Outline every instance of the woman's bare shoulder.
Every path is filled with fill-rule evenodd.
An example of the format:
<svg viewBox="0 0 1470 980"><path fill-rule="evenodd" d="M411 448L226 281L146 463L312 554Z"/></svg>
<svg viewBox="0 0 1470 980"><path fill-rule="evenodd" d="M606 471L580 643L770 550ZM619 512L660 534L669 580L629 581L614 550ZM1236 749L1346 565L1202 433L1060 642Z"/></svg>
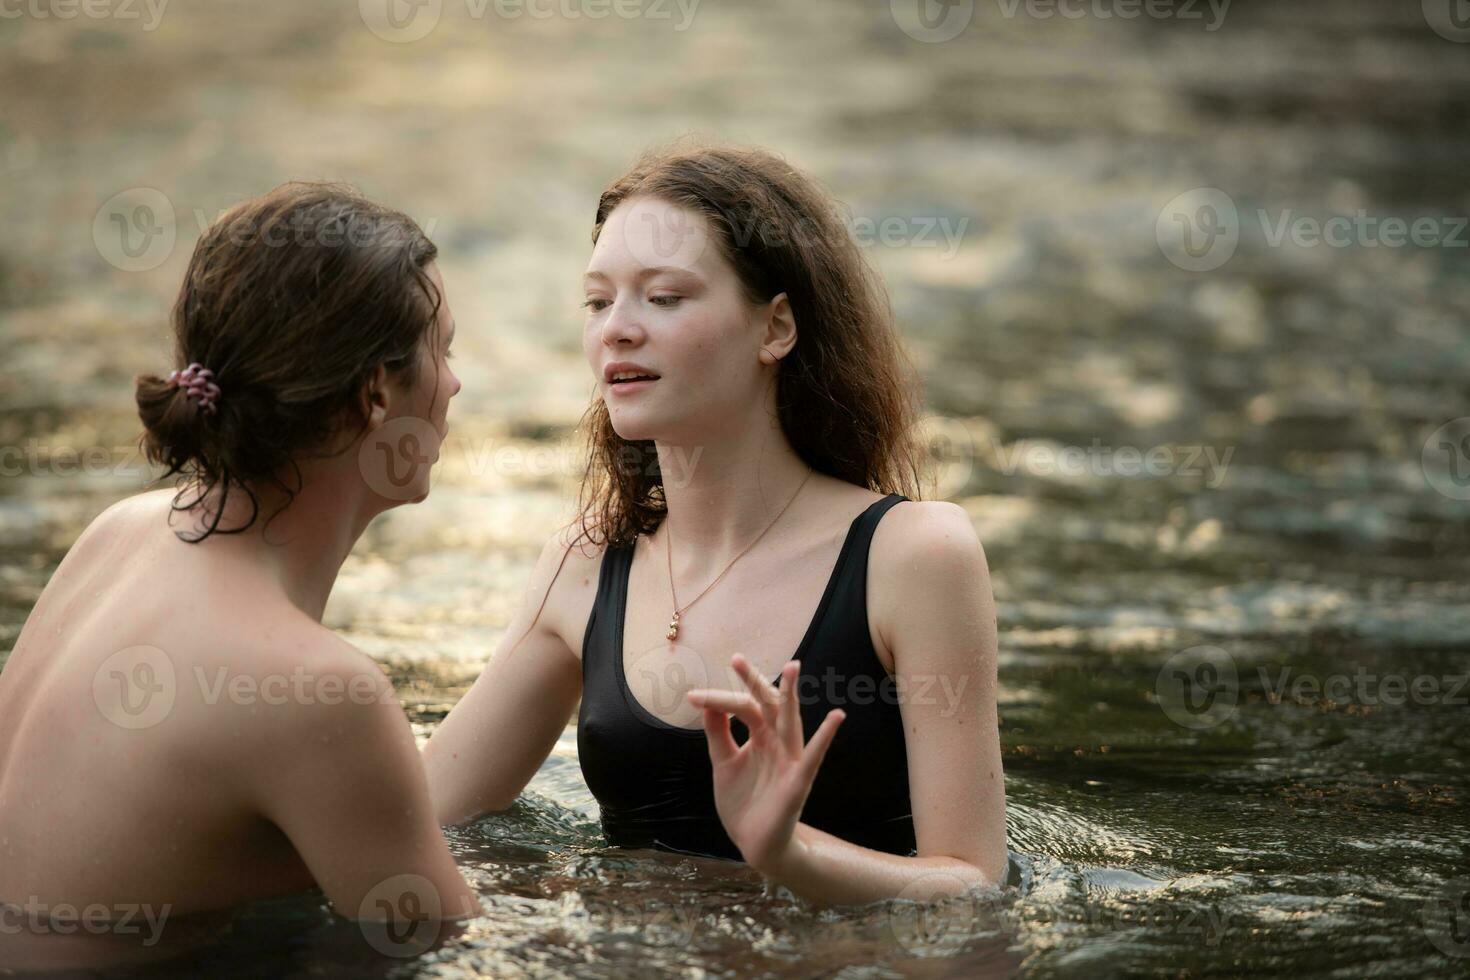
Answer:
<svg viewBox="0 0 1470 980"><path fill-rule="evenodd" d="M906 630L905 624L936 600L943 609L962 609L982 600L988 603L990 588L984 551L968 513L954 502L911 500L899 502L883 515L871 542L868 575L869 618L876 652L887 669L893 670L893 638Z"/></svg>
<svg viewBox="0 0 1470 980"><path fill-rule="evenodd" d="M102 559L109 554L124 554L135 549L138 543L156 526L162 528L175 491L165 489L136 494L112 503L91 520L68 549L51 581L59 583L67 581L77 574L93 567L93 561Z"/></svg>
<svg viewBox="0 0 1470 980"><path fill-rule="evenodd" d="M908 500L899 502L888 511L878 525L870 546L869 577L880 600L876 613L880 619L884 609L906 609L917 595L962 593L970 589L987 566L984 551L969 514L959 505L949 501Z"/></svg>
<svg viewBox="0 0 1470 980"><path fill-rule="evenodd" d="M888 511L878 525L872 542L870 564L881 567L887 566L900 571L904 565L919 561L942 561L946 556L967 554L980 549L980 542L969 514L959 504L943 500L906 500L898 503Z"/></svg>
<svg viewBox="0 0 1470 980"><path fill-rule="evenodd" d="M542 619L546 626L563 640L576 657L580 659L583 634L595 600L606 544L595 542L576 521L558 529L546 541L532 573L526 596L534 611L544 601Z"/></svg>
<svg viewBox="0 0 1470 980"><path fill-rule="evenodd" d="M153 518L161 518L168 513L177 492L171 489L165 488L140 493L125 497L109 505L91 521L78 539L78 544L88 537L130 531L138 528Z"/></svg>

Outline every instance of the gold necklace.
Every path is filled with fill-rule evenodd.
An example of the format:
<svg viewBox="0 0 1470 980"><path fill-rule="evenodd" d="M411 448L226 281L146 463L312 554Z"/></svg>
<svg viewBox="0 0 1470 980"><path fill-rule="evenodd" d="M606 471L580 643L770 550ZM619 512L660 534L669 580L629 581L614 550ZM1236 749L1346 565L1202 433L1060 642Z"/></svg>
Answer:
<svg viewBox="0 0 1470 980"><path fill-rule="evenodd" d="M672 549L671 532L667 517L665 519L666 543L666 555L671 593L674 609L666 636L671 641L676 640L679 628L679 621L682 614L718 583L736 562L759 542L792 504L814 472L810 467L807 475L787 503L760 534L728 564L722 572L692 600L681 608L676 596L672 572L671 553Z"/></svg>

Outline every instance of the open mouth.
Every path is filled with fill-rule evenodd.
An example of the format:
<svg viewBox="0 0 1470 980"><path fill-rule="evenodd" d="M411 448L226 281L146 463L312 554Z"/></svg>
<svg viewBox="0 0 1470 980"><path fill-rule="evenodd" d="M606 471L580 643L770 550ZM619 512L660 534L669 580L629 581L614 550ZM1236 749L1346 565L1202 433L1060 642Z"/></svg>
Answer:
<svg viewBox="0 0 1470 980"><path fill-rule="evenodd" d="M636 384L644 382L650 382L658 380L659 376L655 375L640 374L615 377L610 382L610 386L616 386L628 384Z"/></svg>

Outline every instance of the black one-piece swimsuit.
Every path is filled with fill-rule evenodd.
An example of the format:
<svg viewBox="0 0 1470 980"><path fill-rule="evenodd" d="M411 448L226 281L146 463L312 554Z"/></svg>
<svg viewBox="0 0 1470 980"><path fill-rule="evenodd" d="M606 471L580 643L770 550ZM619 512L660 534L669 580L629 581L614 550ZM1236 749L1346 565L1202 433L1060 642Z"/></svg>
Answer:
<svg viewBox="0 0 1470 980"><path fill-rule="evenodd" d="M868 549L877 524L890 507L908 498L893 493L869 506L852 523L813 619L792 658L801 660L798 691L805 740L809 740L830 710L840 706L846 715L831 744L800 817L803 822L855 844L904 856L915 852L905 739L896 686L873 651L866 605ZM600 805L603 834L611 846L657 849L738 860L742 857L720 823L714 800L712 773L704 729L674 726L649 713L631 694L624 675L622 644L632 546L606 549L601 565L597 593L584 638L582 661L583 691L578 724L578 750L584 779ZM736 742L743 745L749 732L737 717L730 726Z"/></svg>

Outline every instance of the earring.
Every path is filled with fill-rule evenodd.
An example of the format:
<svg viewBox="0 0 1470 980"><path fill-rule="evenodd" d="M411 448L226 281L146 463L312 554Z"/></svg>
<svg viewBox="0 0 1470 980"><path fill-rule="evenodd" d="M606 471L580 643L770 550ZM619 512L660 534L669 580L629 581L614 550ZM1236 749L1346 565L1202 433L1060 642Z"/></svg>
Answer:
<svg viewBox="0 0 1470 980"><path fill-rule="evenodd" d="M773 352L762 346L758 358L763 364L772 365L776 363L777 358Z"/></svg>

